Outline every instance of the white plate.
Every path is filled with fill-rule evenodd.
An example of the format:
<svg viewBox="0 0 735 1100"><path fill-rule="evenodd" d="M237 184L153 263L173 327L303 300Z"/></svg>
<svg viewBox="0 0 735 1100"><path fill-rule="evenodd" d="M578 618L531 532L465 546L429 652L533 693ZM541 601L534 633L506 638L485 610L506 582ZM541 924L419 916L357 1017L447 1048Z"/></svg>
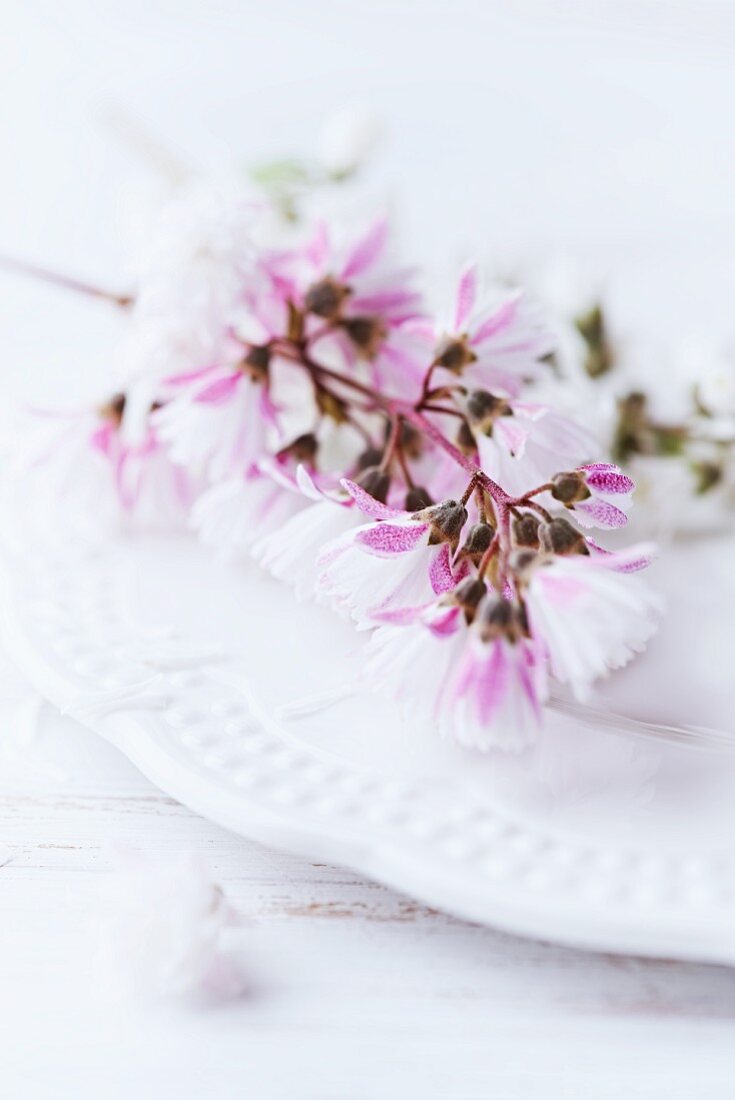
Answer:
<svg viewBox="0 0 735 1100"><path fill-rule="evenodd" d="M131 536L97 544L67 541L61 549L36 548L11 558L6 571L5 640L22 669L48 699L117 745L158 786L207 817L248 837L354 868L437 907L509 930L590 948L735 963L735 757L727 752L701 752L622 733L624 720L606 731L588 718L553 713L537 749L518 758L475 755L443 742L392 705L355 687L363 641L326 608L296 603L290 592L251 567L220 567L190 539L173 537ZM611 680L601 704L639 719L717 727L729 709L730 624L721 609L732 602L735 579L727 576L734 543L720 541L669 553L655 580L668 591L671 605L666 627L643 659ZM724 604L708 605L695 579L705 574Z"/></svg>

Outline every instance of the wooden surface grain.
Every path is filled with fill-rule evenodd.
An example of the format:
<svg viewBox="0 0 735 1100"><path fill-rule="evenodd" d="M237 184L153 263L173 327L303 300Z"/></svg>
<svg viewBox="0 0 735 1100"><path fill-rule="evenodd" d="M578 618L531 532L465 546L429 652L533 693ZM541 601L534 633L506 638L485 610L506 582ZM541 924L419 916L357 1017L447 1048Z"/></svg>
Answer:
<svg viewBox="0 0 735 1100"><path fill-rule="evenodd" d="M415 1097L566 1098L731 1096L735 1074L735 975L723 968L580 953L495 932L437 912L348 871L276 852L228 834L156 791L111 749L86 732L46 711L37 743L19 753L5 753L0 788L0 1064L3 1094L9 1097ZM194 851L204 858L239 916L230 942L250 973L251 989L240 1002L223 1006L135 1002L110 996L97 945L100 891L115 873L116 850L131 847L161 860Z"/></svg>

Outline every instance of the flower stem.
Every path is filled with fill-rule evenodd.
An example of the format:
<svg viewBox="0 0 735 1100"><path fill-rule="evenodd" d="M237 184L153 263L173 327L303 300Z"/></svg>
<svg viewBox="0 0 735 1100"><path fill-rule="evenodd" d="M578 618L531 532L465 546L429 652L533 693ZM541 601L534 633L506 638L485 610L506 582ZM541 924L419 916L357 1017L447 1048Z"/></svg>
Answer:
<svg viewBox="0 0 735 1100"><path fill-rule="evenodd" d="M41 266L12 257L0 256L0 269L17 274L24 275L69 290L92 297L105 300L121 308L128 308L134 301L134 295L117 293L108 290L85 282L70 276L47 269Z"/></svg>

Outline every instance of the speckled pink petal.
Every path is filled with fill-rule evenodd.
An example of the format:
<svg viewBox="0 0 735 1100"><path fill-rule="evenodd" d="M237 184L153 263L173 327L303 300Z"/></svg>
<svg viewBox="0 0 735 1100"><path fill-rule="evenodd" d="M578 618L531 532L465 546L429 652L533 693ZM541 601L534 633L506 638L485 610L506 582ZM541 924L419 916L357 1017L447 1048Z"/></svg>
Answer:
<svg viewBox="0 0 735 1100"><path fill-rule="evenodd" d="M585 479L589 488L600 493L621 494L631 493L635 487L633 480L621 472L619 468L611 465L603 469L599 463L596 467L585 466L580 468L585 475Z"/></svg>
<svg viewBox="0 0 735 1100"><path fill-rule="evenodd" d="M359 531L355 540L362 548L371 553L381 556L393 556L412 551L421 542L428 530L428 525L418 523L407 525L399 525L383 522Z"/></svg>
<svg viewBox="0 0 735 1100"><path fill-rule="evenodd" d="M443 543L434 553L429 569L429 577L432 589L437 596L452 590L456 586L457 580L452 569L450 548L447 543Z"/></svg>
<svg viewBox="0 0 735 1100"><path fill-rule="evenodd" d="M355 503L361 512L373 520L387 520L408 517L410 513L390 507L374 498L360 486L346 477L339 482Z"/></svg>
<svg viewBox="0 0 735 1100"><path fill-rule="evenodd" d="M600 546L591 539L587 539L588 543L593 553L593 559L596 564L617 572L626 573L636 572L646 568L653 562L658 555L658 551L656 545L652 543L639 543L621 551L610 551Z"/></svg>
<svg viewBox="0 0 735 1100"><path fill-rule="evenodd" d="M592 498L575 504L574 511L578 516L580 522L585 526L592 525L612 529L621 528L627 524L628 518L625 513L607 501Z"/></svg>

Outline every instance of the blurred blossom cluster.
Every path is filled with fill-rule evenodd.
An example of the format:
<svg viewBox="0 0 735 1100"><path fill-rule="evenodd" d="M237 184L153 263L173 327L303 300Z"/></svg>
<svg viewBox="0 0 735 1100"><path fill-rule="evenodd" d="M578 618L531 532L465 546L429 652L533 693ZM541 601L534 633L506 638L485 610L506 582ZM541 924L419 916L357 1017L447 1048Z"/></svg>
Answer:
<svg viewBox="0 0 735 1100"><path fill-rule="evenodd" d="M319 170L284 160L255 172L258 188L190 188L166 210L139 271L121 358L124 386L81 413L40 415L19 451L15 486L32 470L34 503L61 504L64 514L141 524L188 524L219 557L253 559L304 598L325 600L369 634L362 671L367 684L407 701L413 715L429 718L447 736L467 747L519 749L535 736L553 680L584 698L594 682L641 650L656 626L660 601L637 574L653 557L650 543L610 551L599 544L595 531L625 527L634 485L618 464L676 449L694 461L695 428L732 415L732 397L713 379L697 393L697 410L687 426L659 425L644 395L634 393L602 402L589 394L615 375L615 349L602 308L592 302L582 313L550 317L520 288L485 283L473 263L458 272L453 302L429 303L418 272L399 252L392 227L380 212L364 223L312 214L304 196L317 188L347 186L376 139L370 120L348 111L333 119L325 134ZM608 436L587 410L612 407Z"/></svg>

